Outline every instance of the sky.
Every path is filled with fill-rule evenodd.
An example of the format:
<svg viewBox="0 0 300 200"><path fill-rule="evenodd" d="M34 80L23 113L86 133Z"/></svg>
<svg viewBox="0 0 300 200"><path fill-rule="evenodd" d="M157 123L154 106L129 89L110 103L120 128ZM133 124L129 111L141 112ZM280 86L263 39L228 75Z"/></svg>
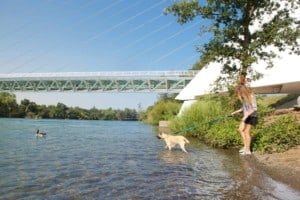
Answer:
<svg viewBox="0 0 300 200"><path fill-rule="evenodd" d="M174 15L164 15L163 10L174 2L174 0L117 0L111 1L101 0L0 0L0 73L4 74L11 73L63 72L88 72L111 71L132 71L189 70L199 57L195 47L208 41L209 35L199 35L200 27L206 23L200 18L183 25L178 24ZM25 98L40 104L55 105L59 102L74 107L93 108L136 108L140 105L144 109L153 104L160 94L154 93L102 93L98 92L92 93L84 92L78 93L50 92L46 93L18 92L16 96L18 102Z"/></svg>

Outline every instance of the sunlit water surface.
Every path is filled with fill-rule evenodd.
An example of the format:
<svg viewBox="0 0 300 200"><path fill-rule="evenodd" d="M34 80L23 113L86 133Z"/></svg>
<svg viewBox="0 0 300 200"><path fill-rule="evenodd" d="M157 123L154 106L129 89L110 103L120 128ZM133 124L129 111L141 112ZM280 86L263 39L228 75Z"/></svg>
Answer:
<svg viewBox="0 0 300 200"><path fill-rule="evenodd" d="M297 199L300 193L289 188L285 185L273 180L251 165L253 159L239 156L235 151L218 150L210 148L194 140L187 147L188 153L186 154L177 149L169 151L164 148L165 144L156 138L156 132L151 126L136 122L94 121L54 120L8 119L0 119L0 199ZM47 136L43 138L35 138L36 129L47 132Z"/></svg>

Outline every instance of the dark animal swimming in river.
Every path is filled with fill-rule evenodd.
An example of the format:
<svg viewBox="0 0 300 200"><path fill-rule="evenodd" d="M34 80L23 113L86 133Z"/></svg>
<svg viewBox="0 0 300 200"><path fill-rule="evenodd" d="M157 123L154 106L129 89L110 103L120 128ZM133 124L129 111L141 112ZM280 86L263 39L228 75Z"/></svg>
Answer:
<svg viewBox="0 0 300 200"><path fill-rule="evenodd" d="M36 137L42 137L46 136L46 133L38 131L40 130L38 129L36 133Z"/></svg>

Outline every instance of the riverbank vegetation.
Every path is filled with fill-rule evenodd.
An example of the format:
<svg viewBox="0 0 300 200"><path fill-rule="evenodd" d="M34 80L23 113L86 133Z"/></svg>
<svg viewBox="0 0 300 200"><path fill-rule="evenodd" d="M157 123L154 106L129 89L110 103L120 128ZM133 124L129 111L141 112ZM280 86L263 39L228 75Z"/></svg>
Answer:
<svg viewBox="0 0 300 200"><path fill-rule="evenodd" d="M195 137L209 145L218 148L238 148L242 146L241 137L237 130L242 116L228 117L231 112L241 106L239 103L233 104L231 96L210 96L204 97L189 108L183 112L182 116L177 116L182 103L177 101L171 96L162 96L153 106L149 107L144 116L144 121L153 125L158 125L160 120L166 120L170 121L170 125L171 133L176 134L183 134L189 137ZM300 144L300 112L295 113L291 112L285 112L285 114L276 115L276 109L289 102L296 99L298 95L275 95L271 96L263 95L257 95L259 122L252 131L252 150L256 151L272 153L273 152L282 152Z"/></svg>
<svg viewBox="0 0 300 200"><path fill-rule="evenodd" d="M148 107L142 118L139 118L144 122L153 125L158 125L160 120L168 120L172 118L177 115L180 109L182 102L175 100L175 96L174 95L170 95L164 94L166 95L161 95L159 99L155 102L153 106Z"/></svg>
<svg viewBox="0 0 300 200"><path fill-rule="evenodd" d="M11 93L4 92L0 92L0 117L17 118L32 118L55 119L63 119L98 120L137 120L141 114L134 109L125 108L124 110L118 109L114 109L110 108L106 109L95 109L97 108L86 109L75 107L76 108L66 106L62 103L57 103L57 105L48 105L50 106L43 105L39 105L27 99L21 100L20 104L17 103L15 95Z"/></svg>
<svg viewBox="0 0 300 200"><path fill-rule="evenodd" d="M176 100L174 95L166 95L168 94L161 95L159 99L153 105L148 107L146 111L145 111L140 108L138 110L126 108L122 110L120 109L114 109L110 108L106 109L99 109L93 108L89 109L85 109L78 107L69 107L62 103L57 103L57 105L39 105L27 99L22 99L19 105L16 100L16 96L12 93L4 92L0 92L0 117L15 118L30 118L53 119L65 119L88 120L120 120L118 121L127 120L135 121L138 120L153 125L158 125L160 120L167 120L173 117L178 113L182 103Z"/></svg>
<svg viewBox="0 0 300 200"><path fill-rule="evenodd" d="M184 112L181 117L175 117L171 120L170 127L174 132L181 131L181 134L198 138L208 144L215 147L222 148L240 147L242 145L241 138L237 130L242 116L232 117L225 117L234 110L236 105L232 105L230 97L220 96L222 97L207 97L197 102ZM287 96L277 96L277 98L265 96L258 96L258 110L259 122L252 132L253 141L252 142L252 146L253 150L263 152L283 152L296 145L300 145L300 128L299 117L297 120L297 114L289 113L274 117L274 111L277 106L285 102L284 99L291 100L291 95ZM192 126L192 130L188 128Z"/></svg>

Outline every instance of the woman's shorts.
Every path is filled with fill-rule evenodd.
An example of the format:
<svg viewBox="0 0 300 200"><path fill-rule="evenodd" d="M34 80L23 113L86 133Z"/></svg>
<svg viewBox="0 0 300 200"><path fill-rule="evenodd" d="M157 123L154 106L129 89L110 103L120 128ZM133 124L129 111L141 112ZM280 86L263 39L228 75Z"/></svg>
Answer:
<svg viewBox="0 0 300 200"><path fill-rule="evenodd" d="M246 124L251 124L249 125L255 126L258 122L258 120L256 116L249 116L245 121Z"/></svg>

